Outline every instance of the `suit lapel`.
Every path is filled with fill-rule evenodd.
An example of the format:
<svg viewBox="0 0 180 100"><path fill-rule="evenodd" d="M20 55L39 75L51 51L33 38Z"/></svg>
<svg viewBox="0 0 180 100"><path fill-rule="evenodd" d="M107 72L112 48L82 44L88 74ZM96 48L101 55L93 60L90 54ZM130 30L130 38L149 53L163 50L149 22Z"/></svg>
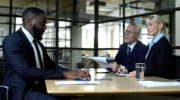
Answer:
<svg viewBox="0 0 180 100"><path fill-rule="evenodd" d="M149 54L150 56L152 52L156 45L156 43L154 43L150 50L146 59L147 60L149 56ZM148 48L147 52L148 52L149 48L149 44L148 46ZM146 54L147 54L148 53L146 53Z"/></svg>
<svg viewBox="0 0 180 100"><path fill-rule="evenodd" d="M135 53L138 49L139 45L139 41L138 40L134 47L132 51L130 53L127 58L127 64L131 61Z"/></svg>
<svg viewBox="0 0 180 100"><path fill-rule="evenodd" d="M154 43L149 52L149 54L148 52L149 48L149 44L148 47L148 49L146 53L147 54L148 53L148 55L146 59L147 60L149 56L153 51L156 47L156 46L159 42L160 41L166 37L164 36L162 37L155 43Z"/></svg>
<svg viewBox="0 0 180 100"><path fill-rule="evenodd" d="M31 57L34 59L35 59L34 52L34 51L31 44L30 43L28 39L25 35L25 33L21 30L23 29L19 29L18 31L21 37L23 44L25 44L25 47L24 47L28 53L31 53L29 54L30 56Z"/></svg>
<svg viewBox="0 0 180 100"><path fill-rule="evenodd" d="M127 58L128 60L127 55L127 46L128 48L127 42L125 46L123 46L122 55L122 62L127 62Z"/></svg>

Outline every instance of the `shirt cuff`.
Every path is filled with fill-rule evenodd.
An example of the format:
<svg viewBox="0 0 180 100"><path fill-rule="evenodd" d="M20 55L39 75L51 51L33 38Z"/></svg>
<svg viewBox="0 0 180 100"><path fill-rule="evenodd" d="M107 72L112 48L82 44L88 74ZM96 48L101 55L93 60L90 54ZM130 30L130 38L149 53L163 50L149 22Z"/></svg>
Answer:
<svg viewBox="0 0 180 100"><path fill-rule="evenodd" d="M125 68L125 66L121 65L121 68Z"/></svg>

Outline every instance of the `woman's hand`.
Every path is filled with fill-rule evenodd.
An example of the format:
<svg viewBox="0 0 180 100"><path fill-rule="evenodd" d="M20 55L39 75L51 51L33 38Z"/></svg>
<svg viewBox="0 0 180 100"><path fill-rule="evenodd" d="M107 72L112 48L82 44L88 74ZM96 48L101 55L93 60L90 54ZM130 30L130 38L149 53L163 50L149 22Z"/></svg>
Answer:
<svg viewBox="0 0 180 100"><path fill-rule="evenodd" d="M133 72L128 72L130 73L126 76L129 77L136 77L136 71L131 71Z"/></svg>

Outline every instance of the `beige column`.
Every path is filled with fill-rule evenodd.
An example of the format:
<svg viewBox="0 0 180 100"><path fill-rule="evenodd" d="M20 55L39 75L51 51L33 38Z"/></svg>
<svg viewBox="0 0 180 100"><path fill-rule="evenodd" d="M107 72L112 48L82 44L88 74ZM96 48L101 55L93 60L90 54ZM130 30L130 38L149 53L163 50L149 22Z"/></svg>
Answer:
<svg viewBox="0 0 180 100"><path fill-rule="evenodd" d="M71 47L74 48L81 48L82 46L82 41L81 43L82 37L82 30L81 26L73 26L72 28L71 37L72 41L71 42ZM71 59L72 63L71 61L72 64L71 69L76 69L77 68L77 64L78 62L82 62L82 51L80 50L72 50L72 61Z"/></svg>
<svg viewBox="0 0 180 100"><path fill-rule="evenodd" d="M180 29L179 31L180 25L180 11L176 11L175 14L175 46L180 46ZM180 7L180 0L175 0L175 7ZM175 55L180 55L180 49L176 49L178 50L175 50Z"/></svg>

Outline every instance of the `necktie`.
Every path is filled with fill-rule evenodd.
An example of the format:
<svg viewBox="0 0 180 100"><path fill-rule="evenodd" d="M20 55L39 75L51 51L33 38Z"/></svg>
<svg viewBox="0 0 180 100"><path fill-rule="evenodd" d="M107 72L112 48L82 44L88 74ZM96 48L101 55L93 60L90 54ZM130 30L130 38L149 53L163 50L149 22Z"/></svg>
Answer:
<svg viewBox="0 0 180 100"><path fill-rule="evenodd" d="M128 50L127 54L129 54L131 50L130 46L129 48L128 46Z"/></svg>
<svg viewBox="0 0 180 100"><path fill-rule="evenodd" d="M43 68L43 64L40 54L39 48L38 48L36 40L35 39L33 40L37 53L38 59L40 67L41 68Z"/></svg>

